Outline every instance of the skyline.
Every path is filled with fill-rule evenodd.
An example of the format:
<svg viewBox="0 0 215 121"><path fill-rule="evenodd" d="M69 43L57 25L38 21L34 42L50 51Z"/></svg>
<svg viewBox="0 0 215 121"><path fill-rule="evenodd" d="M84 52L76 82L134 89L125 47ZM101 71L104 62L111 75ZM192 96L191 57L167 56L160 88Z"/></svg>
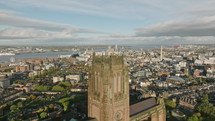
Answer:
<svg viewBox="0 0 215 121"><path fill-rule="evenodd" d="M127 0L114 1L114 0L107 1L91 0L83 2L79 1L57 0L52 0L51 2L48 0L32 0L26 1L10 0L8 1L0 1L0 45L106 45L121 44L125 45L134 44L138 45L143 44L215 44L215 39L214 35L215 31L215 8L212 6L215 5L215 1L206 0L206 1L195 0L187 1L173 1L169 0L163 1L159 0L147 1L135 0L131 1Z"/></svg>

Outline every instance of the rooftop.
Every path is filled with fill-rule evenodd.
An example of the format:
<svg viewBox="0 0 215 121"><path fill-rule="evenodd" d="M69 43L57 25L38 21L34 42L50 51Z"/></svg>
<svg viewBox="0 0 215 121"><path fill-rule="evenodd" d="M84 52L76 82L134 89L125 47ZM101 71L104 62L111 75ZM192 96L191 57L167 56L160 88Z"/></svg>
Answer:
<svg viewBox="0 0 215 121"><path fill-rule="evenodd" d="M147 99L137 103L130 106L130 116L132 116L142 112L157 105L156 99L154 98L149 98Z"/></svg>

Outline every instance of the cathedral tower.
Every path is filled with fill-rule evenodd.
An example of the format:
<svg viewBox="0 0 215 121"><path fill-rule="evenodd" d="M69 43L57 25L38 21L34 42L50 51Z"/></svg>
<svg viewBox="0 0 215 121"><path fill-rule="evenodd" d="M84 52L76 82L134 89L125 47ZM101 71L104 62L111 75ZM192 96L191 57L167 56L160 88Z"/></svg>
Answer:
<svg viewBox="0 0 215 121"><path fill-rule="evenodd" d="M124 65L124 61L123 56L113 56L115 55L107 56L108 55L100 56L95 56L94 54L93 59L92 66L90 72L88 87L88 116L91 117L95 118L99 121L129 121L129 89L128 74L128 70L126 66Z"/></svg>

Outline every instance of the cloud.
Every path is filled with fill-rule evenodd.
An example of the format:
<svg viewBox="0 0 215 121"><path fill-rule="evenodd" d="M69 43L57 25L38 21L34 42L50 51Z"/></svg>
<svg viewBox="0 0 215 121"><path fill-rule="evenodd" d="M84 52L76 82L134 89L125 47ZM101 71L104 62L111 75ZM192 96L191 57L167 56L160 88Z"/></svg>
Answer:
<svg viewBox="0 0 215 121"><path fill-rule="evenodd" d="M45 38L47 37L41 38L27 38L16 39L19 37L11 38L0 39L0 44L3 45L41 45L45 46L60 45L58 46L67 45L67 46L74 45L116 45L114 44L123 45L140 46L155 45L164 45L183 44L215 44L215 37L211 36L194 37L190 37L170 36L157 36L145 37L141 37L121 35L117 34L117 36L115 35L108 36L90 37L85 38L77 36L65 38L58 37L49 38L51 37Z"/></svg>
<svg viewBox="0 0 215 121"><path fill-rule="evenodd" d="M5 14L6 15L11 14L9 15L16 14L22 14L19 12L13 11L4 9L0 9L0 14Z"/></svg>
<svg viewBox="0 0 215 121"><path fill-rule="evenodd" d="M45 21L37 20L26 18L11 15L1 14L0 13L1 22L0 20L0 25L15 27L28 28L43 30L48 31L58 32L65 31L75 33L99 33L104 34L104 32L101 32L93 30L82 28L80 28L69 25L54 23Z"/></svg>
<svg viewBox="0 0 215 121"><path fill-rule="evenodd" d="M116 34L116 35L107 36L103 36L90 38L82 38L78 40L82 40L82 41L78 43L87 44L85 43L92 45L116 45L114 44L123 45L165 45L182 44L204 44L206 43L211 44L215 44L215 37L211 36L195 37L189 37L171 36L156 36L144 37L140 37L129 35Z"/></svg>
<svg viewBox="0 0 215 121"><path fill-rule="evenodd" d="M0 31L0 39L12 38L14 39L29 38L33 39L36 38L45 38L49 39L54 38L72 38L76 35L70 33L64 32L57 32L53 33L52 31L52 33L45 31L38 30L32 29L5 29Z"/></svg>
<svg viewBox="0 0 215 121"><path fill-rule="evenodd" d="M69 25L55 23L51 22L32 19L21 17L16 16L16 14L20 14L20 13L8 10L6 10L0 9L0 16L1 20L0 21L0 25L2 25L10 28L3 28L0 32L0 43L1 45L10 44L27 44L27 45L32 44L45 43L50 44L52 40L56 43L59 43L55 41L58 40L61 44L63 40L68 40L66 41L68 44L68 41L74 42L74 40L78 41L82 38L77 36L79 36L79 34L95 34L99 35L100 34L104 35L109 33L107 33L98 31L90 29L81 28ZM62 43L65 44L67 43Z"/></svg>
<svg viewBox="0 0 215 121"><path fill-rule="evenodd" d="M209 0L205 0L207 1L202 1L202 3L200 4L194 5L196 6L191 6L187 9L182 12L186 13L188 15L200 17L205 16L211 16L215 15L215 11L214 4L215 6L215 1Z"/></svg>
<svg viewBox="0 0 215 121"><path fill-rule="evenodd" d="M78 13L78 15L82 15L87 14L97 18L99 16L111 18L115 18L125 20L139 20L137 21L129 21L132 27L133 22L143 22L143 27L136 29L135 34L107 33L102 32L90 29L82 28L74 26L27 18L17 16L17 12L6 10L0 10L0 25L11 27L0 31L0 44L8 42L14 43L14 41L19 42L26 42L17 44L39 44L43 43L44 45L55 44L62 44L66 45L79 44L91 44L95 45L100 44L123 44L127 45L134 44L173 44L177 43L182 44L194 44L215 43L214 32L215 34L215 15L214 2L212 2L197 0L186 1L158 0L145 1L141 0L111 0L107 1L93 0L84 1L58 0L42 0L33 0L27 1L13 0L10 2L2 0L0 1L0 5L6 8L13 8L13 10L19 10L25 8L26 11L30 10L31 12L25 12L25 17L32 13L32 8L33 10L40 9L45 14L62 11L66 14L69 13ZM86 34L95 34L97 37L86 36ZM146 23L151 24L149 27ZM161 24L154 24L159 22Z"/></svg>
<svg viewBox="0 0 215 121"><path fill-rule="evenodd" d="M215 16L208 16L206 17L198 18L194 19L182 20L176 20L168 21L163 23L150 26L146 27L138 28L136 34L138 36L214 36L215 32Z"/></svg>
<svg viewBox="0 0 215 121"><path fill-rule="evenodd" d="M15 8L23 8L21 7L29 8L42 9L54 11L67 11L75 13L79 13L84 14L100 16L104 17L121 19L136 20L148 20L152 21L152 18L158 18L162 17L162 19L169 17L173 12L174 11L180 11L180 10L191 6L187 6L187 5L200 3L196 1L198 0L184 1L186 2L180 1L176 1L168 0L162 1L164 0L149 0L151 1L144 0L146 1L140 0L110 0L106 1L100 0L89 0L82 2L84 1L72 0L52 0L50 3L50 0L29 0L27 1L13 0L13 2L4 1L0 1L0 2L3 6L7 6Z"/></svg>
<svg viewBox="0 0 215 121"><path fill-rule="evenodd" d="M1 44L2 44L14 41L19 42L23 42L18 44L24 44L30 42L37 43L37 42L41 43L41 41L47 42L47 40L59 39L72 39L76 38L80 34L98 34L96 35L103 34L109 34L107 33L98 31L90 29L81 28L69 25L61 24L45 21L38 20L21 17L15 16L18 14L23 14L21 13L20 13L8 10L0 9L0 25L7 27L0 30L0 38Z"/></svg>

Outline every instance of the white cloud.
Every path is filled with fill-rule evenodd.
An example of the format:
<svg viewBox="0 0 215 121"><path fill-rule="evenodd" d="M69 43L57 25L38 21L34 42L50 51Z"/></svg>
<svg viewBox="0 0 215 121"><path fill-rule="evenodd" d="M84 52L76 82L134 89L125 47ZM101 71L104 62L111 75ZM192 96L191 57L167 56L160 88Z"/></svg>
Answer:
<svg viewBox="0 0 215 121"><path fill-rule="evenodd" d="M38 38L45 38L49 39L54 38L73 38L74 36L73 34L65 32L59 32L55 33L57 32L53 33L52 31L52 33L45 31L38 30L32 29L5 29L1 31L0 32L0 39L3 38L3 39L8 38L33 38L31 39Z"/></svg>
<svg viewBox="0 0 215 121"><path fill-rule="evenodd" d="M94 37L88 38L90 37L85 38L77 36L71 37L57 36L59 37L51 37L31 38L33 37L27 38L21 38L20 36L20 40L18 37L12 38L5 38L0 39L0 44L3 45L12 45L16 44L27 45L42 45L52 45L92 45L116 45L114 44L123 45L136 45L140 46L145 45L164 45L183 44L215 44L215 37L211 36L195 37L189 37L169 36L162 36L156 37L158 36L145 37L141 37L121 35L117 34L117 35Z"/></svg>
<svg viewBox="0 0 215 121"><path fill-rule="evenodd" d="M0 15L0 19L1 17L0 24L1 25L14 27L29 28L42 30L49 31L59 32L64 31L69 31L75 33L104 33L102 32L101 32L93 30L82 28L75 27L70 25L61 24L50 22L45 21L37 20L26 18L11 15L1 14Z"/></svg>
<svg viewBox="0 0 215 121"><path fill-rule="evenodd" d="M81 28L69 25L61 24L38 20L15 16L16 12L5 10L0 10L0 25L8 26L12 29L5 29L0 32L1 43L7 41L17 41L34 42L33 44L40 43L38 42L48 43L75 44L128 44L172 44L176 43L183 44L195 44L214 43L215 38L213 37L215 33L215 12L214 6L215 2L211 2L199 0L184 1L160 0L152 0L148 1L138 0L111 0L107 1L95 0L82 1L74 0L30 0L26 1L14 0L5 1L0 1L0 5L7 6L10 8L21 9L22 7L35 9L48 10L53 12L58 11L65 11L98 16L103 16L113 18L118 18L128 20L142 20L144 27L137 29L135 35L130 34L128 35L118 33L107 36L88 37L78 36L81 33L89 33L104 34L101 32L89 29ZM146 26L144 22L153 24L151 26ZM160 20L165 21L158 24L153 23L160 21ZM181 18L180 20L176 18Z"/></svg>
<svg viewBox="0 0 215 121"><path fill-rule="evenodd" d="M4 9L0 9L0 14L6 14L4 15L13 14L22 14L19 12L13 11Z"/></svg>
<svg viewBox="0 0 215 121"><path fill-rule="evenodd" d="M92 15L123 19L142 20L147 20L145 19L152 21L152 18L155 18L160 19L160 17L165 18L169 18L170 14L174 15L173 14L173 13L190 7L189 5L198 4L199 0L184 1L160 0L149 0L151 1L145 0L110 0L106 1L102 0L89 0L85 1L75 0L32 0L23 1L17 0L12 0L12 2L8 2L9 0L7 1L0 1L0 5L1 4L5 6L13 7L17 8L28 7L39 9L43 9L55 11L66 11Z"/></svg>
<svg viewBox="0 0 215 121"><path fill-rule="evenodd" d="M201 2L203 3L191 6L183 11L181 12L186 14L188 15L200 17L205 16L213 16L215 15L215 11L214 4L215 6L215 1L211 0L207 0L203 1Z"/></svg>
<svg viewBox="0 0 215 121"><path fill-rule="evenodd" d="M137 31L137 36L214 36L215 32L215 16L207 16L209 17L195 18L197 19L180 20L176 20L168 21L163 23L141 28L136 29Z"/></svg>
<svg viewBox="0 0 215 121"><path fill-rule="evenodd" d="M47 42L47 40L58 39L68 39L75 38L80 34L107 34L107 33L89 29L81 28L69 25L61 24L45 21L38 20L21 17L15 16L16 14L20 14L20 13L8 10L0 9L0 25L5 26L10 28L3 28L0 32L0 38L1 44L5 44L7 40L9 42L14 41L18 41L16 42L22 41L22 44L24 44L23 41L28 43L29 42L36 42L36 41L40 42L42 41Z"/></svg>
<svg viewBox="0 0 215 121"><path fill-rule="evenodd" d="M10 44L26 44L45 43L49 42L50 44L50 40L56 40L58 39L61 43L61 40L68 39L73 39L77 38L79 34L107 34L107 33L89 29L81 28L69 25L61 24L45 21L38 20L21 17L16 16L16 14L20 14L20 13L8 10L6 10L0 9L0 25L5 26L10 28L3 28L0 32L0 43L1 45Z"/></svg>

